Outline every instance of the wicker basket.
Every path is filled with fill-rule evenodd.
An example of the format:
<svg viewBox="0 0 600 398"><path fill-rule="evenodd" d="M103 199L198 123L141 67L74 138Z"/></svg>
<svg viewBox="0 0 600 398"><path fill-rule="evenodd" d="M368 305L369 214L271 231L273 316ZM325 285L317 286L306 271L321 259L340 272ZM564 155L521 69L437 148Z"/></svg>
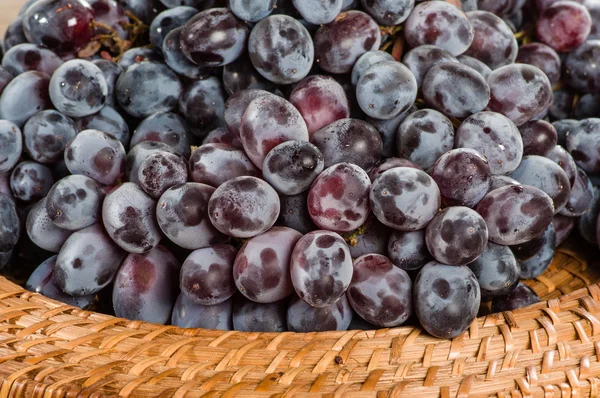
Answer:
<svg viewBox="0 0 600 398"><path fill-rule="evenodd" d="M126 320L74 308L26 291L5 279L0 280L0 396L49 397L127 396L132 397L309 397L316 396L339 397L523 397L597 397L600 393L600 321L600 286L592 283L600 279L600 273L572 250L561 248L548 272L528 284L546 301L521 310L478 318L464 334L452 340L434 339L418 328L406 327L373 331L350 331L302 334L249 333L184 329Z"/></svg>

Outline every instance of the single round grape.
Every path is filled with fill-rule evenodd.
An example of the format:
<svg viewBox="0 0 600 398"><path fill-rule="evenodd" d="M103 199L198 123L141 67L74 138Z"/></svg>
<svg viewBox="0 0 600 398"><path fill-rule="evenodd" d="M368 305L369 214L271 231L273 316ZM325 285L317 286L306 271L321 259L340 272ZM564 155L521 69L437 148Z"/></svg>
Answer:
<svg viewBox="0 0 600 398"><path fill-rule="evenodd" d="M273 148L267 155L263 164L263 176L268 183L279 192L285 195L294 195L308 190L315 179L320 175L324 168L323 156L317 147L305 141L286 141Z"/></svg>
<svg viewBox="0 0 600 398"><path fill-rule="evenodd" d="M21 231L21 222L20 222L16 204L11 198L4 194L0 194L0 253L6 253L11 251L16 245L18 243Z"/></svg>
<svg viewBox="0 0 600 398"><path fill-rule="evenodd" d="M156 202L142 190L136 183L124 183L107 194L103 203L102 212L102 219L107 232L117 245L128 252L140 254L149 252L158 245L162 237L155 218Z"/></svg>
<svg viewBox="0 0 600 398"><path fill-rule="evenodd" d="M112 295L113 306L117 317L121 317L131 320L138 320L160 324L165 324L170 320L173 307L177 298L177 274L181 266L171 252L163 246L158 246L146 254L129 254L116 274Z"/></svg>
<svg viewBox="0 0 600 398"><path fill-rule="evenodd" d="M441 204L441 197L439 188L433 179L423 171L412 168L398 167L389 170L382 174L372 185L370 196L371 205L373 212L379 221L391 228L403 231L413 231L425 228L437 213Z"/></svg>
<svg viewBox="0 0 600 398"><path fill-rule="evenodd" d="M110 29L103 28L99 26L96 26L96 34L111 34L111 31L117 33L118 37L124 40L129 39L129 31L124 27L131 22L124 9L116 0L87 0L91 7L94 13L94 21L107 25Z"/></svg>
<svg viewBox="0 0 600 398"><path fill-rule="evenodd" d="M289 98L290 103L296 107L302 116L307 126L309 134L313 134L320 129L340 119L348 118L350 114L350 110L346 94L342 86L332 77L319 75L315 75L306 78L296 85Z"/></svg>
<svg viewBox="0 0 600 398"><path fill-rule="evenodd" d="M585 42L590 33L592 23L591 16L586 7L574 1L559 1L544 9L539 16L536 23L536 32L539 40L559 52L568 52L573 50Z"/></svg>
<svg viewBox="0 0 600 398"><path fill-rule="evenodd" d="M38 71L52 75L58 67L60 67L64 62L57 54L50 50L28 43L23 43L10 48L4 55L2 59L2 67L11 74L16 76L27 71Z"/></svg>
<svg viewBox="0 0 600 398"><path fill-rule="evenodd" d="M144 118L158 112L165 111L169 111L175 108L178 100L182 93L182 86L177 76L169 67L164 64L156 62L140 62L132 65L126 69L124 73L120 75L115 88L115 94L118 104L130 115L136 118Z"/></svg>
<svg viewBox="0 0 600 398"><path fill-rule="evenodd" d="M441 156L452 149L454 145L454 129L452 123L446 116L439 112L431 109L422 109L407 116L405 120L401 123L398 129L396 142L397 146L397 154L401 157L413 162L420 167L426 170L432 167Z"/></svg>
<svg viewBox="0 0 600 398"><path fill-rule="evenodd" d="M487 80L488 76L491 74L492 70L491 68L481 61L475 58L471 57L467 55L461 55L456 58L460 63L469 67L475 70L483 76Z"/></svg>
<svg viewBox="0 0 600 398"><path fill-rule="evenodd" d="M415 0L360 0L364 10L376 20L380 25L389 26L399 25L406 20L410 15L414 13Z"/></svg>
<svg viewBox="0 0 600 398"><path fill-rule="evenodd" d="M124 8L129 11L147 25L149 25L156 16L165 8L163 3L169 0L118 0ZM178 0L181 1L188 1L186 0Z"/></svg>
<svg viewBox="0 0 600 398"><path fill-rule="evenodd" d="M529 287L523 283L519 282L515 289L505 296L496 297L492 302L492 312L498 312L513 311L516 309L526 307L540 302L540 300L536 293Z"/></svg>
<svg viewBox="0 0 600 398"><path fill-rule="evenodd" d="M182 50L181 43L181 33L184 27L180 26L170 31L164 38L162 46L162 51L165 62L171 69L180 75L192 79L201 79L207 77L208 73L207 68L203 68L192 62L186 57Z"/></svg>
<svg viewBox="0 0 600 398"><path fill-rule="evenodd" d="M314 133L311 137L310 141L322 152L326 168L338 163L346 162L355 164L367 171L374 167L378 163L381 158L382 144L381 138L376 129L364 121L356 119L341 119Z"/></svg>
<svg viewBox="0 0 600 398"><path fill-rule="evenodd" d="M511 292L517 285L519 281L521 271L516 259L509 247L489 242L480 257L468 265L476 277L479 284L482 296L487 298L505 295Z"/></svg>
<svg viewBox="0 0 600 398"><path fill-rule="evenodd" d="M352 258L356 258L368 254L376 254L387 255L387 246L392 230L378 221L373 215L370 215L366 222L356 230L344 235L344 237L348 245Z"/></svg>
<svg viewBox="0 0 600 398"><path fill-rule="evenodd" d="M138 176L138 171L141 164L147 157L156 152L167 152L175 154L178 154L177 151L165 143L153 141L143 141L131 148L127 155L126 175L128 182L139 183Z"/></svg>
<svg viewBox="0 0 600 398"><path fill-rule="evenodd" d="M390 237L387 248L389 258L395 266L407 271L411 271L418 270L433 259L427 248L425 237L425 229L417 231L394 231Z"/></svg>
<svg viewBox="0 0 600 398"><path fill-rule="evenodd" d="M23 26L23 16L21 15L16 18L6 27L6 31L3 38L2 45L4 53L8 52L8 50L14 46L25 43L29 42L24 33Z"/></svg>
<svg viewBox="0 0 600 398"><path fill-rule="evenodd" d="M511 120L498 113L485 111L478 113L469 117L460 125L456 131L455 147L460 148L467 148L475 150L479 152L488 160L491 173L498 175L502 175L510 172L517 168L521 161L523 153L523 141L520 132Z"/></svg>
<svg viewBox="0 0 600 398"><path fill-rule="evenodd" d="M169 112L158 112L142 120L135 130L131 140L132 147L143 141L155 141L162 142L170 146L187 159L191 155L189 128L187 124L179 115Z"/></svg>
<svg viewBox="0 0 600 398"><path fill-rule="evenodd" d="M295 290L299 297L311 306L321 308L330 306L340 300L350 284L353 272L351 256L347 245L341 236L333 232L321 230L317 230L304 235L297 243L292 253L290 267L291 278Z"/></svg>
<svg viewBox="0 0 600 398"><path fill-rule="evenodd" d="M571 234L574 230L579 219L558 215L554 218L552 223L556 231L556 245L557 247L561 245L569 238ZM580 233L583 234L580 229ZM595 231L594 233L594 239L595 237ZM589 242L593 243L594 241Z"/></svg>
<svg viewBox="0 0 600 398"><path fill-rule="evenodd" d="M34 205L28 213L26 221L26 230L29 237L33 243L44 250L55 253L58 253L67 239L71 236L72 232L58 227L51 220L46 210L46 197Z"/></svg>
<svg viewBox="0 0 600 398"><path fill-rule="evenodd" d="M20 128L35 114L51 106L48 90L50 78L47 74L35 71L29 71L16 76L5 88L0 97L0 119L11 121Z"/></svg>
<svg viewBox="0 0 600 398"><path fill-rule="evenodd" d="M103 188L97 182L90 178L82 175L71 175L62 179L53 185L48 193L45 206L48 216L56 226L66 230L73 231L82 229L100 221L102 205L105 195Z"/></svg>
<svg viewBox="0 0 600 398"><path fill-rule="evenodd" d="M191 128L191 133L196 136L200 137L204 137L207 133L215 128L224 126L224 106L226 98L225 92L219 79L215 77L211 77L203 80L197 80L193 82L185 88L179 100L178 109L179 114L183 117Z"/></svg>
<svg viewBox="0 0 600 398"><path fill-rule="evenodd" d="M233 266L237 251L233 246L222 244L197 250L191 253L184 262L181 268L179 279L181 290L193 303L204 305L213 305L221 303L232 297L236 290L236 288L233 277Z"/></svg>
<svg viewBox="0 0 600 398"><path fill-rule="evenodd" d="M306 22L316 25L321 25L328 24L334 21L342 9L343 4L343 0L291 0L294 6Z"/></svg>
<svg viewBox="0 0 600 398"><path fill-rule="evenodd" d="M472 271L466 266L450 266L434 262L430 262L422 268L414 283L413 290L413 299L415 312L423 328L432 336L445 339L457 337L467 330L477 315L481 299L481 294L478 282Z"/></svg>
<svg viewBox="0 0 600 398"><path fill-rule="evenodd" d="M0 96L6 87L14 77L13 75L0 66Z"/></svg>
<svg viewBox="0 0 600 398"><path fill-rule="evenodd" d="M209 185L216 187L234 178L242 176L251 176L256 177L260 175L258 170L242 150L238 149L222 144L204 144L194 150L189 161L190 177L192 181Z"/></svg>
<svg viewBox="0 0 600 398"><path fill-rule="evenodd" d="M229 131L233 134L239 137L240 135L240 130L244 113L251 102L256 99L263 96L272 95L268 91L257 89L246 89L233 94L227 100L224 106L224 121Z"/></svg>
<svg viewBox="0 0 600 398"><path fill-rule="evenodd" d="M600 55L600 40L588 40L576 49L568 54L564 61L564 72L563 77L569 87L577 91L587 93L589 92L594 93L600 91L600 68L597 68L597 60Z"/></svg>
<svg viewBox="0 0 600 398"><path fill-rule="evenodd" d="M42 290L47 283L52 281L52 274L55 266L57 255L51 257L39 264L31 274L28 279L24 286L26 290L37 293L41 293Z"/></svg>
<svg viewBox="0 0 600 398"><path fill-rule="evenodd" d="M509 65L515 61L518 54L518 44L509 26L499 17L487 11L471 11L466 13L467 17L474 29L474 38L471 47L464 53L483 62L493 70L505 65Z"/></svg>
<svg viewBox="0 0 600 398"><path fill-rule="evenodd" d="M415 77L418 87L421 87L426 74L435 65L446 62L453 62L458 63L458 60L449 52L433 45L423 45L414 48L407 52L402 61L404 65L406 65Z"/></svg>
<svg viewBox="0 0 600 398"><path fill-rule="evenodd" d="M410 161L406 159L402 158L397 158L391 157L386 159L374 168L369 171L369 177L373 183L377 179L384 173L388 170L398 167L406 167L413 168L421 170L421 167Z"/></svg>
<svg viewBox="0 0 600 398"><path fill-rule="evenodd" d="M310 188L308 199L308 209L313 222L320 228L334 231L347 232L354 230L364 224L370 213L369 195L371 184L367 173L356 165L349 163L339 163L325 170L319 175Z"/></svg>
<svg viewBox="0 0 600 398"><path fill-rule="evenodd" d="M552 152L558 141L558 136L556 130L552 124L543 120L536 120L538 121L527 122L519 128L523 139L524 149L524 155L531 155L546 156Z"/></svg>
<svg viewBox="0 0 600 398"><path fill-rule="evenodd" d="M23 15L23 30L29 42L63 53L75 52L88 45L94 35L94 29L92 22L95 16L93 10L87 2L82 0L41 0L32 4Z"/></svg>
<svg viewBox="0 0 600 398"><path fill-rule="evenodd" d="M259 303L251 301L243 297L238 296L234 299L233 310L233 329L237 331L246 332L280 333L287 331L287 324L286 320L287 312L288 300L283 300L271 303Z"/></svg>
<svg viewBox="0 0 600 398"><path fill-rule="evenodd" d="M62 247L58 256L52 279L58 288L69 295L78 296L83 296L96 293L111 283L126 255L107 235L100 224L94 224L71 235Z"/></svg>
<svg viewBox="0 0 600 398"><path fill-rule="evenodd" d="M577 219L559 215L555 217L555 227L557 235L557 246L561 244L564 240L563 235L568 235L572 230L574 226L573 224L577 222L577 228L581 236L589 243L596 246L598 241L596 234L596 225L600 211L600 188L593 186L593 199L588 204L590 208L586 213ZM572 222L568 222L568 220L572 220Z"/></svg>
<svg viewBox="0 0 600 398"><path fill-rule="evenodd" d="M394 58L388 53L383 51L377 50L369 51L363 54L356 62L353 67L352 72L351 80L353 85L356 85L366 70L373 65L385 61L394 61Z"/></svg>
<svg viewBox="0 0 600 398"><path fill-rule="evenodd" d="M124 70L126 70L133 65L142 63L147 61L148 62L160 63L164 61L161 55L155 48L141 47L134 47L121 55L118 61L118 65Z"/></svg>
<svg viewBox="0 0 600 398"><path fill-rule="evenodd" d="M174 306L171 318L171 325L183 328L200 328L218 330L233 330L232 316L233 304L233 298L216 305L206 306L193 303L185 294L181 293L177 299Z"/></svg>
<svg viewBox="0 0 600 398"><path fill-rule="evenodd" d="M128 124L118 111L106 104L98 113L83 118L75 119L74 121L78 131L91 130L98 130L113 136L120 141L125 148L129 148L130 137L130 130Z"/></svg>
<svg viewBox="0 0 600 398"><path fill-rule="evenodd" d="M555 253L556 245L556 235L553 224L550 224L545 234L547 234L547 238L540 250L529 259L519 261L521 279L533 279L543 274L550 266Z"/></svg>
<svg viewBox="0 0 600 398"><path fill-rule="evenodd" d="M304 234L306 234L317 229L312 220L309 213L307 204L308 200L308 192L304 192L300 194L291 196L283 195L280 196L280 213L277 221L277 225L285 226L296 230Z"/></svg>
<svg viewBox="0 0 600 398"><path fill-rule="evenodd" d="M360 11L353 10L341 13L332 23L320 27L314 36L315 58L321 69L334 74L341 74L350 72L357 59L366 52L379 49L381 42L381 34L377 23L368 15Z"/></svg>
<svg viewBox="0 0 600 398"><path fill-rule="evenodd" d="M221 232L229 236L240 238L249 238L262 234L271 228L279 216L280 206L279 198L275 190L267 183L255 177L241 176L230 180L219 186L213 194L208 205L208 211L211 222Z"/></svg>
<svg viewBox="0 0 600 398"><path fill-rule="evenodd" d="M126 164L126 155L125 150L121 142L112 136L101 131L95 130L84 130L74 137L67 145L65 149L64 158L67 167L72 174L81 174L89 177L104 185L112 185L124 175Z"/></svg>
<svg viewBox="0 0 600 398"><path fill-rule="evenodd" d="M487 194L475 209L485 219L489 233L489 240L495 243L503 245L515 245L527 242L541 235L550 224L554 214L553 200L545 193L539 189L531 186L520 186L512 185L497 189Z"/></svg>
<svg viewBox="0 0 600 398"><path fill-rule="evenodd" d="M533 186L542 190L552 198L556 214L563 209L568 201L571 191L571 184L567 175L561 167L551 160L540 156L531 155L525 156L517 169L511 173L510 177L525 185Z"/></svg>
<svg viewBox="0 0 600 398"><path fill-rule="evenodd" d="M172 30L183 26L193 17L198 14L198 10L192 7L184 6L180 6L172 8L163 11L154 18L149 28L149 36L150 42L158 51L162 50L163 44L166 37Z"/></svg>
<svg viewBox="0 0 600 398"><path fill-rule="evenodd" d="M488 107L489 110L503 114L513 121L518 127L535 117L538 113L542 112L552 101L552 88L547 76L538 68L534 66L522 64L512 64L500 68L493 71L488 78L488 82L491 92L491 97Z"/></svg>
<svg viewBox="0 0 600 398"><path fill-rule="evenodd" d="M23 132L24 139L27 152L32 159L40 163L49 164L55 163L63 158L65 147L67 144L78 132L73 121L65 115L57 111L51 110L46 110L38 113L31 117L24 127Z"/></svg>
<svg viewBox="0 0 600 398"><path fill-rule="evenodd" d="M490 188L488 192L490 192L494 190L505 186L518 185L522 185L521 183L514 179L510 177L502 175L492 175L491 177L491 181Z"/></svg>
<svg viewBox="0 0 600 398"><path fill-rule="evenodd" d="M561 77L561 62L560 58L554 49L542 43L531 43L520 46L516 62L536 66L546 74L552 84L558 83Z"/></svg>
<svg viewBox="0 0 600 398"><path fill-rule="evenodd" d="M158 199L166 190L176 185L185 183L188 177L187 164L180 156L165 152L157 152L147 157L141 164L138 171L138 178L141 188L154 199Z"/></svg>
<svg viewBox="0 0 600 398"><path fill-rule="evenodd" d="M7 120L0 120L0 173L4 173L10 171L18 162L21 156L23 147L23 138L22 133L18 126Z"/></svg>
<svg viewBox="0 0 600 398"><path fill-rule="evenodd" d="M465 14L459 8L452 4L445 2L439 2L427 1L419 4L415 7L406 21L404 29L405 37L408 44L412 47L428 44L437 46L448 51L455 56L462 54L469 49L474 39L475 33L473 26Z"/></svg>
<svg viewBox="0 0 600 398"><path fill-rule="evenodd" d="M287 315L287 328L291 331L298 333L320 332L338 330L347 330L352 320L353 316L352 309L345 294L336 302L326 307L315 307L311 306L298 297L294 297L289 304Z"/></svg>
<svg viewBox="0 0 600 398"><path fill-rule="evenodd" d="M220 127L210 132L202 141L202 145L209 144L219 144L228 146L232 148L237 149L243 150L243 146L240 141L238 136L230 131L225 127Z"/></svg>
<svg viewBox="0 0 600 398"><path fill-rule="evenodd" d="M551 224L541 235L527 242L518 245L510 246L511 249L515 256L518 261L530 260L545 246L546 246L549 240L554 241L555 239L555 233L554 226Z"/></svg>
<svg viewBox="0 0 600 398"><path fill-rule="evenodd" d="M227 0L227 5L230 10L234 14L240 19L247 22L257 22L269 16L277 6L277 0Z"/></svg>
<svg viewBox="0 0 600 398"><path fill-rule="evenodd" d="M46 196L48 192L54 183L54 179L51 171L47 166L31 161L25 161L18 164L13 170L10 179L10 186L15 198L25 202L31 202L36 201Z"/></svg>
<svg viewBox="0 0 600 398"><path fill-rule="evenodd" d="M186 23L181 34L181 42L182 50L189 60L201 66L212 67L224 66L236 60L245 49L248 36L248 28L243 22L239 20L226 8L211 8L197 14Z"/></svg>
<svg viewBox="0 0 600 398"><path fill-rule="evenodd" d="M600 94L589 94L589 93L581 96L577 102L573 111L573 117L579 120L596 117L600 116L600 112L598 110L600 107Z"/></svg>
<svg viewBox="0 0 600 398"><path fill-rule="evenodd" d="M600 118L591 118L580 121L570 132L566 139L566 148L571 154L577 165L588 173L593 174L600 173L600 154L597 149L600 144Z"/></svg>
<svg viewBox="0 0 600 398"><path fill-rule="evenodd" d="M575 101L575 95L569 88L562 88L564 89L555 90L553 96L552 104L548 113L550 120L555 120L553 124L559 133L559 143L564 146L564 135L561 137L559 129L556 125L561 125L564 120L568 121L563 125L566 126L573 121L568 119L572 114L573 108L573 104Z"/></svg>
<svg viewBox="0 0 600 398"><path fill-rule="evenodd" d="M586 173L581 169L577 167L577 174L574 185L572 187L569 199L565 207L561 210L560 214L565 216L576 217L582 216L589 211L594 198L593 186Z"/></svg>

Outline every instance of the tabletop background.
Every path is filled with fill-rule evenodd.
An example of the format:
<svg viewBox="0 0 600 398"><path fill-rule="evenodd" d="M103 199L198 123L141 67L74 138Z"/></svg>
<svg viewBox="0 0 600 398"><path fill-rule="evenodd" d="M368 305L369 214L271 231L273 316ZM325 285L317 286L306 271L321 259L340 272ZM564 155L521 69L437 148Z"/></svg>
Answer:
<svg viewBox="0 0 600 398"><path fill-rule="evenodd" d="M19 10L26 0L0 0L0 36L4 37L3 36L7 26L13 21L18 14Z"/></svg>

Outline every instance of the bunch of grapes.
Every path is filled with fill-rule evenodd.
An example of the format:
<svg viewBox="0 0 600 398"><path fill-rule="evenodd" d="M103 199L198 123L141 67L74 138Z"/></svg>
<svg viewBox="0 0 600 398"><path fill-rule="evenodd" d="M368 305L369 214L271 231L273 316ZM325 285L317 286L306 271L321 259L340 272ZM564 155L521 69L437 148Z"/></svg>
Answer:
<svg viewBox="0 0 600 398"><path fill-rule="evenodd" d="M250 0L30 0L3 37L0 73L0 267L31 290L75 306L155 323L239 331L306 332L419 324L432 335L448 339L464 333L483 307L505 312L540 300L521 280L539 277L550 266L555 250L573 231L594 245L600 236L600 33L600 2L592 1Z"/></svg>

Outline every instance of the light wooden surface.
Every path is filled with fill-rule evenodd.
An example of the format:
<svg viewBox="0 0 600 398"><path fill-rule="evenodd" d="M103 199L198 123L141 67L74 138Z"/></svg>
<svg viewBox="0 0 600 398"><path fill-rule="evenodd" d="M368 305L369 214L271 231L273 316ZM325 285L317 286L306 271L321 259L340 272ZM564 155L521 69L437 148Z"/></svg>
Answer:
<svg viewBox="0 0 600 398"><path fill-rule="evenodd" d="M7 26L13 21L18 14L18 12L21 7L25 2L25 0L0 0L0 34L3 38L3 36Z"/></svg>

